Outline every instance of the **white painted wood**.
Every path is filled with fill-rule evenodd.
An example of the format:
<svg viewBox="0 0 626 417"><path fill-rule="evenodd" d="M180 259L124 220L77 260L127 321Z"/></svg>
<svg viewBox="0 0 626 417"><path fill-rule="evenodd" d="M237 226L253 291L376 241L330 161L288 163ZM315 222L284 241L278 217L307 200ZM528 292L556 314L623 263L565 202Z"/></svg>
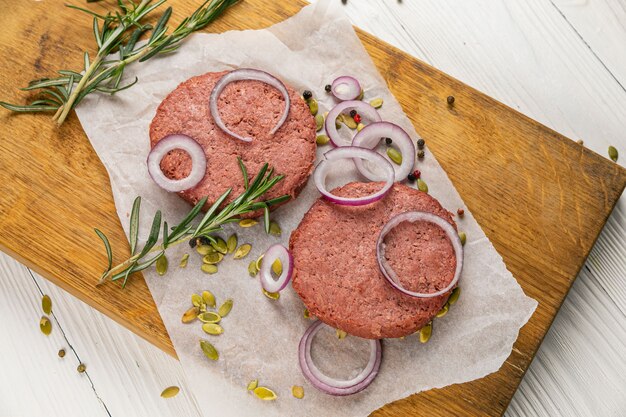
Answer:
<svg viewBox="0 0 626 417"><path fill-rule="evenodd" d="M623 165L626 160L626 47L626 8L624 0L561 0L516 2L512 0L427 0L395 2L388 0L349 0L346 9L355 24L573 139L583 138L586 146L605 156L609 143L619 148ZM133 416L197 416L201 413L187 393L182 369L177 362L107 318L41 278L33 278L24 267L0 253L0 341L0 416ZM626 416L626 299L626 202L624 196L603 232L511 404L507 416ZM52 336L44 337L38 330L40 291L38 286L53 297L55 319ZM183 390L175 399L163 400L158 395L167 385L179 385ZM87 364L87 374L77 374L78 357ZM56 352L63 345L69 354L61 361Z"/></svg>

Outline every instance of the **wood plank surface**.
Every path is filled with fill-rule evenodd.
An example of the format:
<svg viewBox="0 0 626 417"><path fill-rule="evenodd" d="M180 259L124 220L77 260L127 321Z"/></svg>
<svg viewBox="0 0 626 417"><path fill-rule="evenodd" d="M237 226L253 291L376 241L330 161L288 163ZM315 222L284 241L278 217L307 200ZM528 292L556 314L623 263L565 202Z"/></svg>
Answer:
<svg viewBox="0 0 626 417"><path fill-rule="evenodd" d="M449 413L501 415L539 344L626 181L624 170L535 122L494 101L459 82L362 32L358 33L394 93L437 158L527 294L541 301L538 310L522 331L511 356L500 371L481 380L416 395L383 408L379 415L427 414L444 400ZM115 246L125 245L111 199L107 176L74 116L59 130L44 116L11 116L2 112L0 119L4 127L0 144L0 181L4 198L0 203L0 247L63 287L171 353L171 345L143 281L136 279L124 293L113 285L97 288L93 287L105 258L90 229L96 225L112 235ZM60 0L42 3L13 4L7 18L0 18L0 67L6 75L0 82L4 98L20 99L14 87L59 68L79 66L81 49L90 47L90 31L82 16L61 8ZM249 1L239 4L209 30L220 31L229 28L260 28L293 14L300 5ZM192 1L175 2L176 19L192 9ZM456 95L456 105L449 109L444 98L450 94Z"/></svg>

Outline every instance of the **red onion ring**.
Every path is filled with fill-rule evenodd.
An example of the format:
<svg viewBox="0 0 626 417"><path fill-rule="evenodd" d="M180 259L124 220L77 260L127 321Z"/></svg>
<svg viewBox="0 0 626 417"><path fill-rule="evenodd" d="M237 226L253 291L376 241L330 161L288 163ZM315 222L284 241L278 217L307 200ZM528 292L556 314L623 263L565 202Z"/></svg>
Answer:
<svg viewBox="0 0 626 417"><path fill-rule="evenodd" d="M318 164L313 175L316 186L324 198L336 204L351 206L357 206L369 204L382 199L390 190L394 182L394 171L391 163L379 154L371 150L358 147L345 146L333 149L324 154L324 159ZM356 198L351 198L335 196L326 189L325 182L329 166L329 162L341 159L352 159L354 158L365 159L380 165L385 171L385 185L377 192L368 196Z"/></svg>
<svg viewBox="0 0 626 417"><path fill-rule="evenodd" d="M195 140L188 136L183 134L173 134L165 137L158 142L150 152L147 158L147 163L148 171L151 177L157 185L169 192L178 192L192 188L198 184L205 177L207 163L205 154L203 149ZM179 180L170 179L165 176L160 167L160 163L164 156L171 151L177 149L183 150L188 153L191 158L192 165L191 171L187 177Z"/></svg>
<svg viewBox="0 0 626 417"><path fill-rule="evenodd" d="M362 89L357 79L353 77L349 76L342 76L337 78L332 82L331 86L331 90L334 96L338 99L343 101L350 100L355 100L361 93Z"/></svg>
<svg viewBox="0 0 626 417"><path fill-rule="evenodd" d="M290 99L288 91L284 83L272 75L266 72L260 70L247 68L243 68L228 72L217 82L212 91L210 97L210 112L217 126L223 131L234 138L247 142L251 142L252 138L248 137L244 137L233 132L228 129L222 120L218 110L218 99L225 87L232 82L243 80L253 80L262 82L276 88L282 95L285 101L285 108L279 121L269 133L274 134L284 123L288 116L290 108Z"/></svg>
<svg viewBox="0 0 626 417"><path fill-rule="evenodd" d="M354 109L363 117L365 117L374 122L379 122L382 120L376 109L367 103L357 100L352 100L348 101L344 101L338 104L329 111L325 121L325 129L326 133L329 137L332 144L337 147L344 146L350 146L350 143L345 142L341 144L341 139L335 124L337 118L342 112Z"/></svg>
<svg viewBox="0 0 626 417"><path fill-rule="evenodd" d="M412 171L415 163L415 159L416 151L413 142L404 129L397 125L389 122L376 122L368 125L355 135L352 141L352 146L356 146L373 149L380 143L381 139L388 137L392 139L393 143L397 145L402 155L402 163L399 168L395 171L395 181L405 180ZM376 176L364 166L362 160L355 160L355 164L360 173L369 179L373 181L377 180Z"/></svg>
<svg viewBox="0 0 626 417"><path fill-rule="evenodd" d="M311 347L313 338L324 323L318 320L311 324L304 334L299 344L299 364L304 375L311 383L316 388L326 393L337 396L344 396L358 393L370 385L377 375L382 361L382 345L380 340L369 340L371 350L369 360L365 368L360 372L358 376L349 380L339 380L329 377L321 372L318 367L314 364L311 355Z"/></svg>
<svg viewBox="0 0 626 417"><path fill-rule="evenodd" d="M418 298L430 298L442 295L453 289L456 285L461 275L463 264L463 246L457 232L449 222L442 218L431 213L416 211L409 211L397 215L391 218L384 226L378 238L377 245L377 258L380 270L392 286L403 293L410 296ZM424 221L432 223L440 227L446 234L452 244L455 253L456 261L456 268L454 276L450 283L445 288L433 293L422 293L410 291L402 286L396 273L387 263L385 258L384 237L394 228L401 223L406 221L409 222Z"/></svg>
<svg viewBox="0 0 626 417"><path fill-rule="evenodd" d="M260 279L262 287L268 292L273 293L279 292L285 288L292 277L293 269L293 259L287 248L279 244L275 244L268 249L263 256L263 262L260 269ZM282 272L278 279L274 279L271 273L272 265L276 259L280 260L282 267Z"/></svg>

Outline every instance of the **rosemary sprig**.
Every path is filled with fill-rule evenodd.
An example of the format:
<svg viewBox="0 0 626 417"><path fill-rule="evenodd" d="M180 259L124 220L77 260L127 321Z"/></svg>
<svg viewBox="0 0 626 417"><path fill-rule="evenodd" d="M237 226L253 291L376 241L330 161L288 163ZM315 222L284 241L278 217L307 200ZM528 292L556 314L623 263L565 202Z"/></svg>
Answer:
<svg viewBox="0 0 626 417"><path fill-rule="evenodd" d="M99 282L100 285L108 279L112 281L123 279L123 286L125 286L130 275L143 270L151 266L165 253L166 249L198 237L205 237L212 240L212 234L222 229L223 224L239 221L239 215L263 209L266 225L269 225L269 207L290 199L289 195L284 195L270 200L258 201L262 196L285 177L281 175L273 175L273 169L269 168L266 162L253 180L249 182L247 171L240 158L239 163L244 178L245 190L234 200L223 208L219 208L233 190L228 188L210 207L196 226L191 224L207 201L206 196L198 202L178 225L168 229L167 222L163 222L163 232L161 244L157 245L161 229L161 222L162 218L160 210L155 213L149 235L141 251L137 253L139 214L141 197L137 197L134 201L130 217L130 239L131 255L128 259L114 267L112 265L112 250L108 238L100 230L95 229L96 234L102 239L107 253L108 265Z"/></svg>
<svg viewBox="0 0 626 417"><path fill-rule="evenodd" d="M114 94L130 87L138 81L136 76L132 82L125 85L120 85L126 66L136 61L143 62L157 55L175 51L184 39L192 33L205 27L238 0L205 0L191 15L186 18L169 34L167 25L172 13L172 8L168 7L154 26L143 23L149 14L163 4L167 0L142 0L138 3L128 0L117 0L119 11L102 15L78 6L68 5L68 7L84 12L93 18L93 33L98 49L92 60L88 52L84 52L83 69L78 71L68 70L58 70L59 77L33 80L22 90L38 92L37 97L27 105L17 105L0 101L0 105L14 112L54 112L53 119L60 125L64 122L71 110L88 95L95 92ZM147 37L147 41L138 46L138 42L141 37ZM108 56L115 54L114 58Z"/></svg>

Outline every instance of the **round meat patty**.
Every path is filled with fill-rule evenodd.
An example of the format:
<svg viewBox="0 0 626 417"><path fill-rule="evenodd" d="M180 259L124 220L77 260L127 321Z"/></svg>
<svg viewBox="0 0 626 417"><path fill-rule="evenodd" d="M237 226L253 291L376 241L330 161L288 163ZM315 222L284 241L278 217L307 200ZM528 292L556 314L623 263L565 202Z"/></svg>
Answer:
<svg viewBox="0 0 626 417"><path fill-rule="evenodd" d="M278 131L273 135L269 133L281 117L286 103L278 90L262 82L249 80L233 82L226 86L219 98L218 108L223 121L231 131L254 138L249 143L231 137L217 127L210 113L209 98L215 84L227 71L196 76L182 83L165 98L158 108L150 126L150 139L152 148L164 137L170 134L185 134L196 140L203 147L207 161L206 175L196 187L177 193L192 205L208 195L206 208L229 188L234 188L224 205L235 199L243 190L244 181L236 157L241 157L252 179L266 161L273 168L275 174L282 174L286 177L266 194L264 200L287 194L295 198L305 184L313 168L316 148L316 124L307 104L293 88L287 86L291 102L288 118ZM161 162L161 168L167 177L173 179L185 178L191 170L191 160L188 154L180 150L175 150L166 155ZM255 212L242 217L255 217L262 212Z"/></svg>
<svg viewBox="0 0 626 417"><path fill-rule="evenodd" d="M409 335L427 324L444 305L450 294L426 299L413 298L393 288L381 273L376 258L376 243L381 230L391 217L406 211L425 211L440 216L457 228L451 215L437 200L425 193L397 183L385 198L369 205L354 207L336 205L320 198L310 209L289 239L294 261L293 287L311 313L327 324L353 335L370 339L391 338ZM403 222L385 237L386 250L385 257L400 278L402 285L412 291L433 292L446 287L454 277L456 259L452 245L442 229L432 223L422 222ZM354 182L333 190L334 195L353 197L368 195L381 188L383 183L360 183Z"/></svg>

